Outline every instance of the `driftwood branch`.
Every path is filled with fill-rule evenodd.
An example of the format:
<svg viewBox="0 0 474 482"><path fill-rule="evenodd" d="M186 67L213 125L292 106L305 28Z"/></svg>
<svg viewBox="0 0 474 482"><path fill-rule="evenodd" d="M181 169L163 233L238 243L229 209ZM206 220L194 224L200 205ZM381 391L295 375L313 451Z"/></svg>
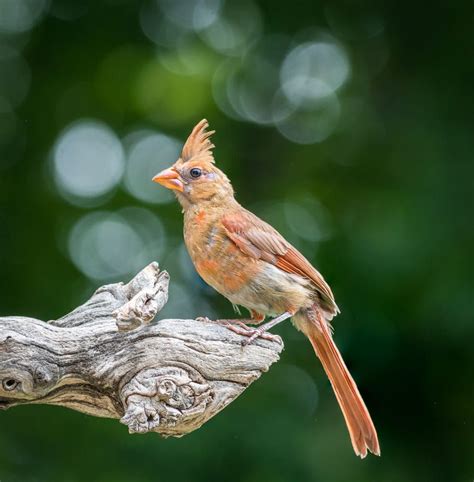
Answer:
<svg viewBox="0 0 474 482"><path fill-rule="evenodd" d="M64 317L47 323L36 319L20 317L0 317L0 410L23 404L49 404L65 406L94 416L116 418L128 426L130 433L154 431L166 435L181 436L198 428L237 397L278 359L283 346L277 342L259 339L249 346L242 346L242 337L222 326L209 321L166 319L149 324L167 301L169 276L166 271L159 272L158 263L152 263L127 284L121 283L103 286L96 291L90 300Z"/></svg>

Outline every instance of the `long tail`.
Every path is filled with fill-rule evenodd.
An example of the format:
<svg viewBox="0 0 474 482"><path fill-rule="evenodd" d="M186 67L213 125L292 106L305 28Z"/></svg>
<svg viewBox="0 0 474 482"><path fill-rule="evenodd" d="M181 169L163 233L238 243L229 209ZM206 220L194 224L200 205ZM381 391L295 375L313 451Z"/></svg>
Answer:
<svg viewBox="0 0 474 482"><path fill-rule="evenodd" d="M338 349L333 340L328 322L324 319L317 306L308 311L303 323L301 314L299 326L308 337L318 357L321 361L325 371L330 381L345 419L355 453L362 458L366 457L368 450L376 455L380 455L380 448L376 431L372 420L355 382L350 374Z"/></svg>

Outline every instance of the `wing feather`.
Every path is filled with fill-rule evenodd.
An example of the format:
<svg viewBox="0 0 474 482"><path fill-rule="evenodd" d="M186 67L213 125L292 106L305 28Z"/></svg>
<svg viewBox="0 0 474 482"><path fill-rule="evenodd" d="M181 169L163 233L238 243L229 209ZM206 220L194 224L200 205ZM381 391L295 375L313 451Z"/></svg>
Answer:
<svg viewBox="0 0 474 482"><path fill-rule="evenodd" d="M243 253L255 259L261 259L274 265L286 272L299 275L310 280L324 303L323 308L336 315L339 311L334 299L333 293L321 274L313 267L307 259L278 233L273 227L266 223L250 212L245 210L240 211L225 215L222 221L227 235L239 248Z"/></svg>

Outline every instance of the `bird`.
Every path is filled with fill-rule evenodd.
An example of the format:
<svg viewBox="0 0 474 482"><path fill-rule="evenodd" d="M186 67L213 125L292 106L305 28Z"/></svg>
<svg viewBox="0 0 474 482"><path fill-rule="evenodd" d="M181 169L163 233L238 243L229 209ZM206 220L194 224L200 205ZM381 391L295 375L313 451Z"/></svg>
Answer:
<svg viewBox="0 0 474 482"><path fill-rule="evenodd" d="M216 132L209 130L208 120L202 119L194 128L185 143L180 156L173 165L154 176L152 180L173 191L182 208L184 216L184 241L192 262L202 279L234 305L246 308L251 316L246 320L229 320L228 326L246 337L247 344L259 337L274 337L267 330L291 317L295 327L308 338L329 379L344 417L355 454L363 459L369 452L380 456L380 447L374 423L355 383L333 339L331 320L340 312L331 289L318 270L274 228L238 203L230 180L215 164L211 136ZM274 318L255 328L248 325L262 323L268 315Z"/></svg>

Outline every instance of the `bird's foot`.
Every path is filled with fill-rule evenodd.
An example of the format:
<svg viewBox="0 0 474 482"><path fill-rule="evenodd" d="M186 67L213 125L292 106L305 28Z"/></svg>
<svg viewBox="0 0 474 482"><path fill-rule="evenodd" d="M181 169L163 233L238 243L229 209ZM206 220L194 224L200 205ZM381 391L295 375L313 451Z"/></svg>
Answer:
<svg viewBox="0 0 474 482"><path fill-rule="evenodd" d="M282 344L282 340L280 336L272 334L260 328L248 328L248 332L244 335L250 337L242 342L242 346L248 346L258 338L260 338L268 340Z"/></svg>
<svg viewBox="0 0 474 482"><path fill-rule="evenodd" d="M258 324L262 321L251 318L249 319L223 319L211 320L206 317L197 317L196 320L198 321L216 323L225 327L237 334L248 337L248 340L243 341L242 345L246 346L254 341L255 339L260 338L282 344L281 336L271 334L267 331L269 327L263 325L259 328L253 328L247 325L253 325Z"/></svg>
<svg viewBox="0 0 474 482"><path fill-rule="evenodd" d="M235 333L249 338L241 343L244 346L246 346L257 338L260 338L282 344L282 341L280 336L272 334L258 328L253 328L248 326L244 323L239 320L235 320L235 323L230 323L223 325L227 328Z"/></svg>
<svg viewBox="0 0 474 482"><path fill-rule="evenodd" d="M268 332L268 330L285 320L289 318L293 315L293 312L287 311L278 316L272 320L262 325L255 329L248 329L254 332L250 334L249 339L244 341L242 345L246 346L253 342L256 339L260 337L263 338L268 339L270 338L265 338L270 336L273 341L279 340L280 343L282 343L281 338L277 335L273 335Z"/></svg>

